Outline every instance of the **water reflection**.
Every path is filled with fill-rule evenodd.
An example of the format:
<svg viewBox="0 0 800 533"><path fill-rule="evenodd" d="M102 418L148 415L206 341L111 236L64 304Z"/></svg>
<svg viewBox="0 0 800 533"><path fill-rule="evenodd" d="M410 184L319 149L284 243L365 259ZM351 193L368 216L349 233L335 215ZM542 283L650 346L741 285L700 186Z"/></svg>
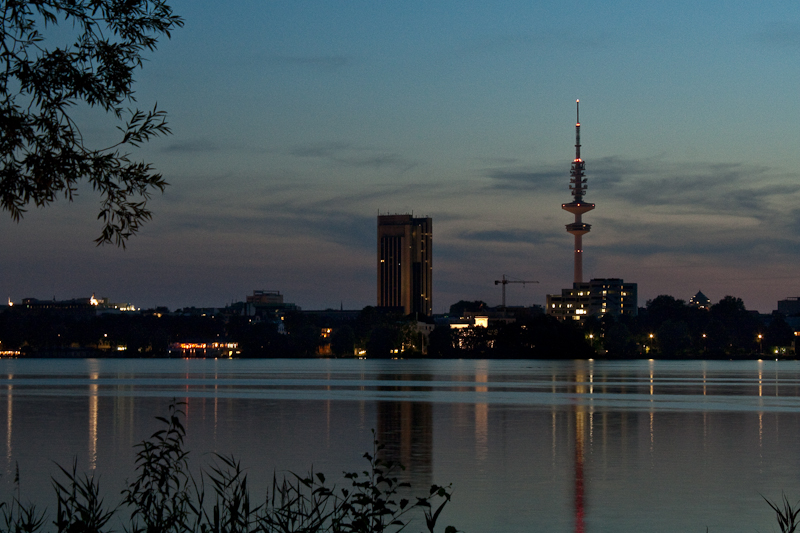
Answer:
<svg viewBox="0 0 800 533"><path fill-rule="evenodd" d="M92 372L89 379L93 382L89 386L89 447L88 454L90 470L95 470L97 462L97 438L98 410L98 397L99 385L96 383L99 378L99 372Z"/></svg>
<svg viewBox="0 0 800 533"><path fill-rule="evenodd" d="M8 381L8 385L6 386L7 400L7 427L6 450L6 472L8 476L11 472L12 454L12 438L13 416L13 384L12 386L13 375L9 374L7 377Z"/></svg>
<svg viewBox="0 0 800 533"><path fill-rule="evenodd" d="M430 403L410 402L377 402L376 440L384 446L383 459L399 462L407 469L401 475L401 479L417 487L426 487L431 485L433 449L433 407Z"/></svg>
<svg viewBox="0 0 800 533"><path fill-rule="evenodd" d="M586 442L586 420L587 406L582 402L576 405L574 409L575 423L575 432L574 487L574 499L575 533L585 533L585 518L584 453L584 449ZM588 391L586 386L587 378L586 371L581 360L576 367L576 371L573 380L575 384L575 395L581 395L591 392L591 387ZM589 371L588 382L593 384L593 375L590 367Z"/></svg>
<svg viewBox="0 0 800 533"><path fill-rule="evenodd" d="M800 494L800 460L793 446L800 438L800 365L787 362L611 362L409 361L373 362L325 361L129 362L82 363L18 361L1 369L0 392L7 396L6 472L19 460L26 471L51 459L67 464L77 449L82 453L79 463L106 476L120 457L131 457L131 445L153 433L153 415L161 415L174 396L188 400L186 424L192 450L244 454L243 464L256 470L329 465L325 473L353 469L338 462L367 448L372 427L385 447L384 457L407 465L404 479L416 487L452 482L456 491L452 507L459 529L517 531L657 531L766 529L756 515L762 508L759 492L769 495L784 488L790 496ZM118 476L129 476L128 462Z"/></svg>
<svg viewBox="0 0 800 533"><path fill-rule="evenodd" d="M487 458L488 452L489 428L488 430L489 414L489 405L485 401L479 401L488 391L488 386L477 386L478 383L488 383L488 361L476 361L475 377L477 398L475 406L475 443L476 461L483 462Z"/></svg>

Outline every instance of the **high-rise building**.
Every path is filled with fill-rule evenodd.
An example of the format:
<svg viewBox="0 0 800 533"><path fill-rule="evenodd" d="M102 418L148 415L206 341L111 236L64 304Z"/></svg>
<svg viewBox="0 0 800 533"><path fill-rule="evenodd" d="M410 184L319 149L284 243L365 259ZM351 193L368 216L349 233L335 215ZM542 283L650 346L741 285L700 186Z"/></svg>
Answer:
<svg viewBox="0 0 800 533"><path fill-rule="evenodd" d="M402 308L405 314L432 315L432 221L430 217L416 218L409 214L378 215L377 236L378 255L377 260L377 306Z"/></svg>

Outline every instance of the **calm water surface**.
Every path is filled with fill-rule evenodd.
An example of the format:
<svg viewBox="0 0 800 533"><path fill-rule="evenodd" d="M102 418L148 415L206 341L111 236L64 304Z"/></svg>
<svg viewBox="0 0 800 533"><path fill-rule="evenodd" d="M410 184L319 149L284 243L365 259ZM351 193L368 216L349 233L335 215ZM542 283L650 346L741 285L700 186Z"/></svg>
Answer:
<svg viewBox="0 0 800 533"><path fill-rule="evenodd" d="M159 427L153 416L164 414L172 397L187 402L187 442L195 464L209 463L212 452L236 455L248 469L254 492L263 494L274 470L304 472L311 466L333 478L343 471L364 469L362 453L371 449L372 429L390 454L408 467L405 477L423 493L430 483L453 484L453 499L442 520L467 532L695 532L774 531L774 520L762 497L800 499L800 365L795 362L709 362L473 361L209 360L1 360L0 371L0 487L8 498L18 463L22 497L53 506L49 476L76 459L79 470L95 474L113 501L132 471L133 446Z"/></svg>

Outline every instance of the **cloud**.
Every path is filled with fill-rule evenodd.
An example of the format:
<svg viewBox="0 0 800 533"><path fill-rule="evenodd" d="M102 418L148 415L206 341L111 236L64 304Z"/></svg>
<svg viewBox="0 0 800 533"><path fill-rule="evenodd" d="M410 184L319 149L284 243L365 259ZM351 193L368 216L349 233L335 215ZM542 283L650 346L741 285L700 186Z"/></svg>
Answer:
<svg viewBox="0 0 800 533"><path fill-rule="evenodd" d="M190 139L181 141L173 142L162 149L163 152L170 153L196 153L203 152L216 151L220 148L216 144L206 139Z"/></svg>
<svg viewBox="0 0 800 533"><path fill-rule="evenodd" d="M544 242L548 240L550 235L535 231L518 229L512 229L508 230L498 230L470 231L462 232L459 237L465 240L495 243L506 243L535 244Z"/></svg>
<svg viewBox="0 0 800 533"><path fill-rule="evenodd" d="M795 49L800 48L800 25L784 22L777 22L768 25L763 29L751 35L752 40L759 44L780 48L788 48Z"/></svg>
<svg viewBox="0 0 800 533"><path fill-rule="evenodd" d="M476 158L477 161L484 165L503 165L507 166L519 163L519 158L505 157L482 157L480 158Z"/></svg>
<svg viewBox="0 0 800 533"><path fill-rule="evenodd" d="M494 57L508 54L533 52L535 57L541 54L543 50L555 49L560 50L595 51L615 45L618 40L612 32L586 30L579 32L562 31L555 29L549 31L484 35L478 35L465 39L465 44L454 51L456 58L484 57L489 56Z"/></svg>
<svg viewBox="0 0 800 533"><path fill-rule="evenodd" d="M605 218L593 221L594 225L593 232L583 239L585 247L598 256L620 256L640 258L665 254L689 258L714 258L723 263L738 264L776 261L779 257L800 256L797 233L790 231L775 233L771 231L772 224L764 223L753 217L720 214L698 215L671 214L651 217L656 219Z"/></svg>
<svg viewBox="0 0 800 533"><path fill-rule="evenodd" d="M248 226L257 232L263 232L265 229L272 234L285 236L290 238L297 237L308 241L321 240L338 244L348 248L366 250L374 250L375 242L376 218L368 215L355 215L348 212L329 210L329 211L289 213L291 212L265 213L255 219L250 219L246 222Z"/></svg>
<svg viewBox="0 0 800 533"><path fill-rule="evenodd" d="M403 157L397 154L367 147L358 147L349 143L339 142L327 142L296 146L289 150L288 154L299 158L322 158L339 165L358 168L363 167L369 167L378 169L389 168L404 172L416 167L418 163Z"/></svg>
<svg viewBox="0 0 800 533"><path fill-rule="evenodd" d="M341 142L328 142L324 143L319 143L295 147L289 150L289 154L298 157L308 157L333 158L336 154L350 149L350 144Z"/></svg>
<svg viewBox="0 0 800 533"><path fill-rule="evenodd" d="M308 56L297 56L277 55L277 56L268 56L267 61L272 64L279 66L300 67L304 67L325 70L336 70L350 65L350 59L344 56L336 55Z"/></svg>
<svg viewBox="0 0 800 533"><path fill-rule="evenodd" d="M543 186L546 188L554 188L564 185L566 173L562 170L542 170L538 171L523 169L486 169L486 175L492 182L489 188L499 190L521 190L530 191Z"/></svg>
<svg viewBox="0 0 800 533"><path fill-rule="evenodd" d="M354 248L374 247L375 217L364 213L362 209L352 209L353 203L332 200L330 196L309 196L297 193L302 189L302 185L272 190L264 195L256 194L246 199L219 189L218 194L193 196L179 205L172 205L172 209L160 212L158 218L161 233L171 235L181 241L199 239L209 242L229 239L268 241L283 240L301 242L327 241ZM365 199L371 195L364 193Z"/></svg>
<svg viewBox="0 0 800 533"><path fill-rule="evenodd" d="M769 167L742 163L666 162L659 158L639 159L626 159L614 157L606 157L593 162L591 170L587 171L589 190L587 197L592 194L625 202L638 208L653 207L678 207L687 211L701 213L736 213L761 219L772 216L771 204L799 192L798 175L787 175Z"/></svg>

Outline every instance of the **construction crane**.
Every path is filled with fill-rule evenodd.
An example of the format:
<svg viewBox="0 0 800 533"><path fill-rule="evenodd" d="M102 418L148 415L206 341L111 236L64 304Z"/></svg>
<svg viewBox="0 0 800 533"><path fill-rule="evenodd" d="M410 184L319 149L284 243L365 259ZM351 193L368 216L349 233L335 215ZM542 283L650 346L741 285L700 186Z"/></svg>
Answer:
<svg viewBox="0 0 800 533"><path fill-rule="evenodd" d="M523 286L527 283L540 283L536 281L510 280L503 275L501 280L495 280L495 285L502 284L502 305L504 313L506 309L506 285L510 283L519 283L523 284Z"/></svg>

